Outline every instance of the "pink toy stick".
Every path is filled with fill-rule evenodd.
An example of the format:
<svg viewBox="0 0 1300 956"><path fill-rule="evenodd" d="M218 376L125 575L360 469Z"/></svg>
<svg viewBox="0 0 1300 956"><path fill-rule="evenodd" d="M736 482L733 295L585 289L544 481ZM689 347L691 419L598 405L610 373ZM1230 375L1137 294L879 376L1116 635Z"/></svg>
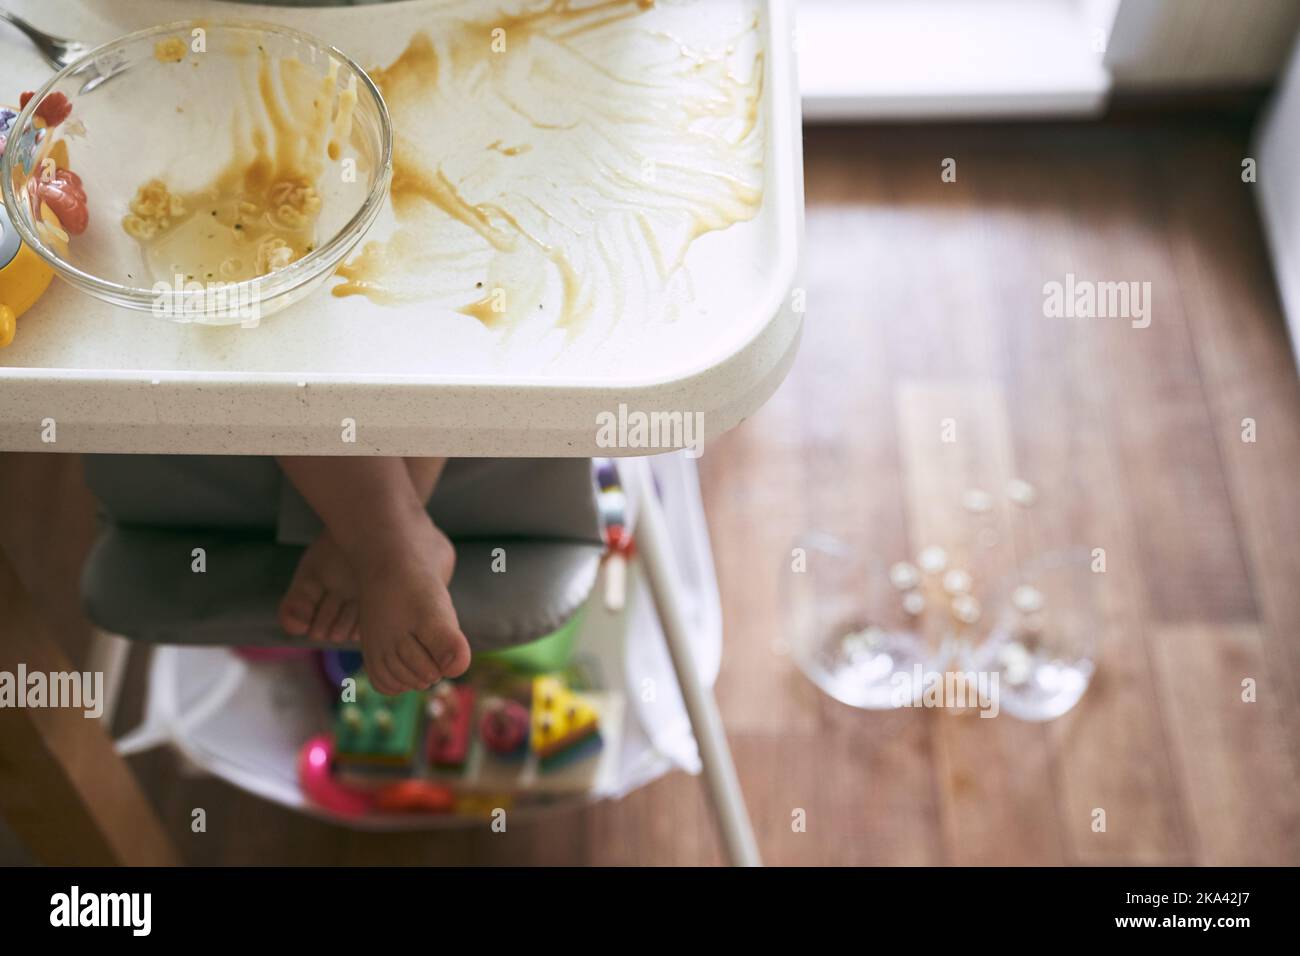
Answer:
<svg viewBox="0 0 1300 956"><path fill-rule="evenodd" d="M325 809L343 816L354 817L366 816L371 810L373 801L368 794L346 787L334 778L332 770L334 758L334 743L331 735L323 734L309 740L300 751L298 767L299 780L303 791L312 802Z"/></svg>

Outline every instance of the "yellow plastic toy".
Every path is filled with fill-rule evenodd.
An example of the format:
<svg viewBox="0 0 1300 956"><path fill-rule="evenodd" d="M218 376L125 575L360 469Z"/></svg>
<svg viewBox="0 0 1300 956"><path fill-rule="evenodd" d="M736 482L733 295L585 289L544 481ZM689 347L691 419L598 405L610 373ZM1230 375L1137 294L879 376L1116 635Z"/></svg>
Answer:
<svg viewBox="0 0 1300 956"><path fill-rule="evenodd" d="M35 303L48 287L53 277L53 270L43 259L21 242L4 206L0 202L0 348L8 346L15 336L17 318Z"/></svg>
<svg viewBox="0 0 1300 956"><path fill-rule="evenodd" d="M31 249L22 243L4 205L0 199L0 349L8 346L14 339L18 317L35 303L50 285L54 270ZM70 111L70 104L64 94L56 93L46 97L36 111L35 126L43 130L62 122ZM40 218L49 234L51 243L65 255L68 235L57 216L43 200L39 205ZM68 172L68 152L65 140L59 140L45 153L56 169L73 179L79 189L80 182ZM0 152L4 149L21 107L13 107L0 103ZM85 197L82 192L78 200L84 204ZM83 229L85 216L81 217Z"/></svg>
<svg viewBox="0 0 1300 956"><path fill-rule="evenodd" d="M584 697L571 691L561 680L554 676L538 676L532 682L531 746L538 756L543 770L553 766L600 742L598 713Z"/></svg>

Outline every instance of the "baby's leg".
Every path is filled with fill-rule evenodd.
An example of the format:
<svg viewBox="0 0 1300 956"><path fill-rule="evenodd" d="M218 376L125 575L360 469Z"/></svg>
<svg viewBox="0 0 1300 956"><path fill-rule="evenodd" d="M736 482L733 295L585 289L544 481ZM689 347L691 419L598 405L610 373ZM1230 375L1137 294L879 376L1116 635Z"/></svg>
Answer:
<svg viewBox="0 0 1300 956"><path fill-rule="evenodd" d="M386 694L426 687L442 677L459 675L467 668L470 656L467 640L460 631L447 589L454 567L454 551L448 539L431 522L424 506L445 462L439 459L285 457L278 460L286 475L325 523L327 531L309 550L282 609L281 619L290 633L301 628L305 608L320 591L307 633L329 639L359 630L368 675L377 688ZM348 627L349 592L345 570L355 572L356 622ZM298 587L301 578L309 579L313 589ZM331 572L339 584L332 590L329 583Z"/></svg>
<svg viewBox="0 0 1300 956"><path fill-rule="evenodd" d="M279 605L278 620L285 633L294 637L307 637L318 642L355 643L360 641L357 573L327 528L307 547L297 566L292 580ZM405 465L413 487L420 500L428 502L446 464L446 458L406 458Z"/></svg>

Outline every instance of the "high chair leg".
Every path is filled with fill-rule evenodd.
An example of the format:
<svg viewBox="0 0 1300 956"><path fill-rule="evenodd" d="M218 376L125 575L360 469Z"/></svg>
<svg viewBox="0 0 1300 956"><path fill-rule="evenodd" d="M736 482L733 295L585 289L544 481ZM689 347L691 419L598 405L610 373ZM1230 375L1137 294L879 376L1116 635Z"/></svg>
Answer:
<svg viewBox="0 0 1300 956"><path fill-rule="evenodd" d="M172 865L179 862L174 847L127 764L117 755L101 720L88 718L75 707L0 707L0 812L40 862L56 865ZM0 671L52 674L74 674L72 665L33 606L4 552L0 549Z"/></svg>
<svg viewBox="0 0 1300 956"><path fill-rule="evenodd" d="M665 519L647 460L626 458L619 463L620 473L635 472L637 546L700 753L703 775L730 863L735 866L761 866L761 859L717 706L711 692L700 681L690 644L685 614L679 601L680 588Z"/></svg>
<svg viewBox="0 0 1300 956"><path fill-rule="evenodd" d="M111 729L132 646L126 638L96 629L92 632L90 645L87 656L87 669L92 672L102 672L104 676L103 708L102 717L103 726Z"/></svg>

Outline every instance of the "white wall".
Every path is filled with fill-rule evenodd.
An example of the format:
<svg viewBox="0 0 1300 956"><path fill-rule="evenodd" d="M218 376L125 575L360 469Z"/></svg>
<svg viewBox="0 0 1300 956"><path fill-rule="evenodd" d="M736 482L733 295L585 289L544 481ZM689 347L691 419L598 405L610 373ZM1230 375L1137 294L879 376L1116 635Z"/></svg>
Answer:
<svg viewBox="0 0 1300 956"><path fill-rule="evenodd" d="M1110 68L1116 89L1200 88L1205 89L1267 85L1285 64L1294 38L1300 26L1300 0L1121 0L1104 62Z"/></svg>
<svg viewBox="0 0 1300 956"><path fill-rule="evenodd" d="M1253 152L1258 164L1257 195L1289 326L1293 348L1300 362L1300 174L1300 44L1297 44L1290 66L1260 126Z"/></svg>
<svg viewBox="0 0 1300 956"><path fill-rule="evenodd" d="M1100 60L1107 12L1115 0L799 0L797 12L801 87L806 121L1093 115L1103 109L1110 79Z"/></svg>

